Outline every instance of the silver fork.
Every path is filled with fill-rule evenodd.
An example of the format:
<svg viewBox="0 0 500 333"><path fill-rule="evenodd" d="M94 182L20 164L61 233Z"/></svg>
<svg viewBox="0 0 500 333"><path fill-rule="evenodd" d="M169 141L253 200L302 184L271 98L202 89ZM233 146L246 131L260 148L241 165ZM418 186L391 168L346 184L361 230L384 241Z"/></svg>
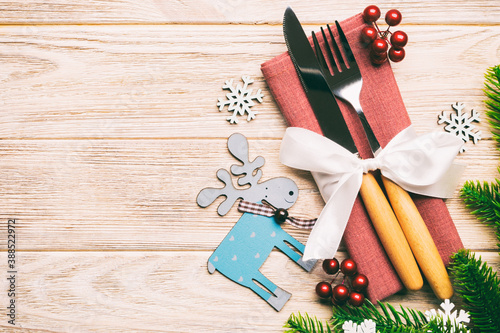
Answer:
<svg viewBox="0 0 500 333"><path fill-rule="evenodd" d="M401 227L416 259L435 294L442 299L450 298L453 294L453 289L445 267L435 244L417 208L409 194L395 183L382 176L382 180L385 187L387 195ZM360 92L362 87L362 79L360 71L348 42L340 26L336 20L336 25L348 64L344 61L329 25L326 26L332 41L331 48L323 28L321 28L322 36L326 46L327 54L332 65L333 76L330 71L314 31L312 35L315 47L316 55L322 68L323 74L333 94L351 104L356 111L361 121L373 153L376 157L380 147L364 114L359 101ZM338 60L340 69L337 67L333 53Z"/></svg>
<svg viewBox="0 0 500 333"><path fill-rule="evenodd" d="M362 76L351 49L343 32L337 21L336 25L343 48L346 56L347 64L344 61L329 25L327 25L327 29L332 41L333 51L330 47L324 30L321 26L321 31L326 47L328 57L332 65L333 75L331 73L314 32L312 33L316 54L323 72L323 74L333 94L337 97L351 104L357 113L361 121L372 151L375 156L379 151L380 145L373 132L366 118L361 106L359 98L362 86ZM339 64L339 69L336 64L335 59L337 57Z"/></svg>

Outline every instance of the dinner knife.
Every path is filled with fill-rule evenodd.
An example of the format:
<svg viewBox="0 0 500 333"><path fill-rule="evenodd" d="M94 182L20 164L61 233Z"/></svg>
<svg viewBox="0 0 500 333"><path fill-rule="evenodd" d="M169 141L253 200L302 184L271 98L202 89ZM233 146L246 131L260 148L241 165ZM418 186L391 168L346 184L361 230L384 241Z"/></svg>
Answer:
<svg viewBox="0 0 500 333"><path fill-rule="evenodd" d="M324 136L339 144L354 154L358 152L338 105L323 75L311 45L304 32L299 21L292 9L288 6L284 15L283 26L285 41L291 58L302 85L322 131ZM392 209L374 176L370 173L365 173L363 177L363 181L360 190L366 209L388 256L405 287L410 290L418 290L423 286L423 280L420 271L399 223Z"/></svg>

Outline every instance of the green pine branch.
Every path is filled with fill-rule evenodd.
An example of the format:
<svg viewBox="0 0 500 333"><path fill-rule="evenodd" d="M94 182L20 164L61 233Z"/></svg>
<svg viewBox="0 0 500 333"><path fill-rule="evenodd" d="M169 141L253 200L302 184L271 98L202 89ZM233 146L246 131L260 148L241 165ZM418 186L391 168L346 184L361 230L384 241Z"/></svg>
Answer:
<svg viewBox="0 0 500 333"><path fill-rule="evenodd" d="M472 213L481 221L490 226L494 227L499 243L497 244L500 250L500 181L497 179L489 185L486 181L482 185L478 180L477 182L469 181L466 182L461 190L461 196L464 200L466 207L472 209Z"/></svg>
<svg viewBox="0 0 500 333"><path fill-rule="evenodd" d="M452 262L450 266L451 274L454 281L455 290L464 303L463 309L469 312L472 324L475 332L487 333L500 332L500 280L495 272L486 263L482 262L481 258L476 259L473 253L467 250L462 249L452 256Z"/></svg>
<svg viewBox="0 0 500 333"><path fill-rule="evenodd" d="M489 119L489 122L492 127L492 131L493 137L497 142L497 146L500 150L500 65L499 65L488 68L485 74L485 87L484 92L487 98L485 102L487 109L486 114Z"/></svg>
<svg viewBox="0 0 500 333"><path fill-rule="evenodd" d="M469 333L471 332L468 327L464 324L461 325L457 324L454 326L452 325L450 320L447 320L445 324L443 317L437 317L437 318L430 321L426 328L426 332L430 332L451 333Z"/></svg>
<svg viewBox="0 0 500 333"><path fill-rule="evenodd" d="M438 316L429 321L423 312L409 308L402 307L398 310L388 303L377 302L380 310L366 299L364 305L360 307L347 306L341 307L334 307L331 323L324 323L315 317L311 317L306 313L305 315L297 314L299 315L292 314L288 320L284 327L289 328L286 333L320 333L341 332L343 324L347 321L351 321L358 324L362 323L365 319L370 319L375 322L378 333L426 333L430 332L451 333L465 333L469 332L468 327L453 326L449 320L445 322L443 318Z"/></svg>
<svg viewBox="0 0 500 333"><path fill-rule="evenodd" d="M336 329L341 328L344 322L351 320L355 323L360 323L367 319L373 320L376 324L378 332L406 332L411 333L426 332L425 328L428 322L425 316L422 312L416 310L400 307L401 310L396 310L391 304L378 302L381 311L377 310L374 304L366 300L362 307L354 307L350 306L342 307L335 307L332 318L332 326Z"/></svg>
<svg viewBox="0 0 500 333"><path fill-rule="evenodd" d="M500 182L497 178L495 181L489 184L485 182L484 183L469 181L465 183L461 191L461 196L464 200L467 207L472 209L472 214L476 215L478 219L493 227L494 227L499 243L497 244L500 250ZM487 98L485 102L487 109L486 114L489 119L492 134L497 143L497 149L500 149L500 65L488 68L485 74L485 85L484 92Z"/></svg>
<svg viewBox="0 0 500 333"><path fill-rule="evenodd" d="M361 307L354 307L350 306L342 307L336 307L333 312L332 321L333 328L337 330L342 327L343 323L350 320L357 324L361 323L366 319L372 319L376 324L377 332L382 333L416 333L439 332L446 333L450 332L461 333L469 332L467 328L459 325L452 325L449 321L445 322L442 317L436 317L429 321L423 312L401 306L397 309L388 303L378 302L379 310L369 301L365 299L365 304Z"/></svg>
<svg viewBox="0 0 500 333"><path fill-rule="evenodd" d="M301 315L299 311L298 316L292 313L286 323L284 327L290 329L285 331L287 333L332 333L329 323L325 323L325 325L319 320L315 317L311 317L306 313L305 315Z"/></svg>

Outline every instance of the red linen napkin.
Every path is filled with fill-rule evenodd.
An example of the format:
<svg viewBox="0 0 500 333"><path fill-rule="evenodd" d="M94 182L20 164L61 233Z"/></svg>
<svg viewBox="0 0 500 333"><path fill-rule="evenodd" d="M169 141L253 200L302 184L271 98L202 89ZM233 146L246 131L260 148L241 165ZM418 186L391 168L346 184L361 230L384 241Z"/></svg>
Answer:
<svg viewBox="0 0 500 333"><path fill-rule="evenodd" d="M353 50L363 78L363 87L360 98L364 113L382 147L386 145L396 134L411 124L389 62L379 66L373 66L369 58L369 51L360 42L360 33L365 24L360 13L340 23ZM359 270L369 278L368 297L372 302L383 299L401 290L403 286L392 266L374 230L359 195L354 205L344 236L344 241L351 257L357 262ZM305 94L288 53L288 51L262 64L261 69L269 87L283 115L290 126L306 128L320 134L321 130ZM443 200L414 195L414 200L435 242L443 260L447 266L451 254L464 246ZM359 119L353 108L339 101L339 105L362 159L373 157Z"/></svg>

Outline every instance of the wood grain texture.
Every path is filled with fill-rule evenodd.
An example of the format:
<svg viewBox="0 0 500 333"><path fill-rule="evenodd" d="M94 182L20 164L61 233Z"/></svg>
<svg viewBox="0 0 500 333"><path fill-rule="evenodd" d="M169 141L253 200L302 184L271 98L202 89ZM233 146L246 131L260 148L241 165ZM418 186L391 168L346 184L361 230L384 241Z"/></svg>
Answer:
<svg viewBox="0 0 500 333"><path fill-rule="evenodd" d="M216 207L220 200L204 210L196 205L195 198L203 187L223 187L214 174L221 168L227 169L237 161L227 152L226 139L193 139L163 140L0 140L0 183L2 187L2 199L0 203L0 221L15 217L18 221L19 249L24 250L168 250L215 249L240 216L235 207L224 217L217 216ZM267 159L263 170L263 180L284 175L292 179L298 184L300 191L298 202L289 210L292 216L317 217L324 205L312 177L306 172L294 170L283 165L278 160L280 140L251 139L250 152L252 158L261 155ZM481 250L493 249L495 242L494 231L472 218L459 198L457 188L457 196L446 202L466 247ZM487 175L493 175L499 159L491 140L484 140L457 160L469 165L461 179L488 179ZM309 231L287 229L300 240L305 241ZM0 237L0 244L5 245L5 239Z"/></svg>
<svg viewBox="0 0 500 333"><path fill-rule="evenodd" d="M210 276L205 261L241 215L233 208L224 218L215 214L218 201L204 210L195 205L196 194L205 186L221 186L214 173L235 163L226 148L226 137L237 131L250 138L250 156L265 156L264 179L281 176L291 177L301 190L298 201L290 211L291 216L318 216L324 204L309 173L284 167L278 160L279 143L286 126L260 72L260 64L285 51L281 22L285 7L291 4L307 30L318 30L320 25L354 15L373 1L297 1L188 0L44 1L0 1L0 216L0 235L6 235L6 223L9 218L17 219L18 308L17 327L11 327L2 315L0 332L279 332L291 312L307 312L325 320L332 314L329 305L319 302L313 290L315 284L326 278L319 265L309 275L276 250L261 269L265 276L294 295L279 314L249 290L236 285L217 272ZM500 6L494 1L405 1L404 5L385 0L378 3L383 12L398 7L404 17L401 29L409 34L406 60L392 66L407 108L418 133L441 129L436 116L458 100L484 114L482 86L485 68L498 64L500 52ZM220 88L226 79L238 80L244 74L255 78L254 88L264 90L264 103L255 106L258 119L233 126L226 122L227 112L217 112L216 101L226 93ZM465 207L458 192L446 202L465 246L482 255L497 272L500 268L494 231L476 220ZM478 124L484 139L457 159L469 165L460 181L471 179L491 181L498 177L499 156L486 121ZM386 301L425 310L440 305L427 283L421 291L395 294ZM309 232L284 226L295 237L305 243ZM0 269L7 272L5 249L0 256ZM1 292L0 307L7 306L7 294ZM6 248L6 237L0 236L0 249ZM7 289L7 279L1 278L2 291ZM342 246L338 258L348 256Z"/></svg>
<svg viewBox="0 0 500 333"><path fill-rule="evenodd" d="M141 1L127 0L110 1L58 0L43 1L37 0L27 0L23 1L0 1L0 11L3 22L11 24L116 24L122 23L145 24L183 23L224 24L281 24L284 9L291 5L303 23L324 23L333 18L342 19L363 11L366 6L374 3L367 0L337 1L318 0L313 2L294 0L276 0L272 1L260 0L253 1L235 0L145 0ZM396 5L391 0L382 0L377 2L383 13L392 8L397 8L404 14L404 24L422 23L473 24L497 24L500 13L499 5L494 1L486 0L471 0L466 3L454 0L438 1L429 1L409 0L404 2L404 6Z"/></svg>
<svg viewBox="0 0 500 333"><path fill-rule="evenodd" d="M0 78L0 136L4 138L137 138L226 137L237 130L250 137L281 138L284 132L285 124L261 75L260 64L286 50L281 26L231 26L164 25L160 26L43 26L24 31L22 26L0 27L0 59L4 65ZM483 27L443 26L404 27L411 38L406 60L393 66L398 83L412 120L421 129L438 129L437 114L443 110L450 110L452 102L463 101L469 106L483 111L482 96L483 75L486 68L495 64L500 53L500 26ZM219 112L216 106L217 100L227 94L221 88L225 80L233 79L237 82L242 75L250 75L257 80L253 87L263 89L265 102L254 107L258 111L257 120L248 123L242 118L238 127L225 121L228 111ZM485 122L481 126L485 137L490 136ZM307 26L306 30L317 30L319 26ZM436 39L428 39L438 31Z"/></svg>
<svg viewBox="0 0 500 333"><path fill-rule="evenodd" d="M191 332L197 331L224 332L248 332L253 331L282 332L281 328L291 312L307 312L327 320L331 315L330 306L319 301L312 286L327 277L319 264L308 274L279 252L273 252L260 271L282 288L293 293L292 297L281 312L276 312L251 291L229 281L216 271L212 276L206 271L206 261L211 252L135 252L59 252L19 253L19 322L24 329L36 332ZM405 292L392 296L388 301L422 310L437 308L440 302L433 295L430 286L426 285L419 292ZM478 253L496 269L500 268L500 259L497 253ZM5 322L0 321L0 327L10 332ZM6 288L6 282L2 279L2 287ZM345 254L340 253L339 259L345 258Z"/></svg>
<svg viewBox="0 0 500 333"><path fill-rule="evenodd" d="M382 182L391 205L397 218L397 222L401 227L402 230L421 271L437 297L443 300L450 299L453 295L453 288L444 263L437 248L436 244L410 194L397 184L382 175Z"/></svg>
<svg viewBox="0 0 500 333"><path fill-rule="evenodd" d="M391 263L405 288L411 291L421 290L423 283L423 279L408 240L404 233L400 224L380 185L372 173L363 174L363 179L359 191L359 195L362 199L365 208L372 223L378 237Z"/></svg>

